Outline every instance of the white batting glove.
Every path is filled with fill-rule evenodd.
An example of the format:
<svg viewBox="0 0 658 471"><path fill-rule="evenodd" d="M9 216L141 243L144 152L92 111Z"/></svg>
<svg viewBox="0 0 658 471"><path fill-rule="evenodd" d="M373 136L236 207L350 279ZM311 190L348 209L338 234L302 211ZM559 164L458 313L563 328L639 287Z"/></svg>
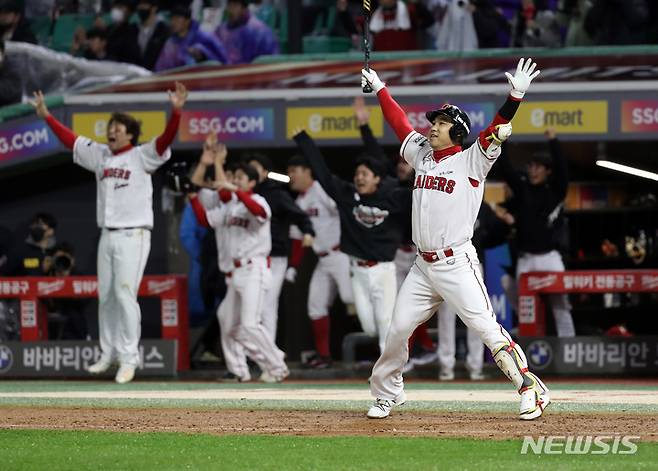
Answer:
<svg viewBox="0 0 658 471"><path fill-rule="evenodd" d="M514 98L521 99L529 87L532 80L538 76L541 70L535 70L537 64L535 63L529 57L525 62L523 58L521 58L518 64L514 75L512 76L508 71L505 74L509 82L512 86L512 89L510 93Z"/></svg>
<svg viewBox="0 0 658 471"><path fill-rule="evenodd" d="M368 84L376 94L377 93L386 86L382 81L381 81L376 72L372 69L368 70L362 68L362 73L361 84L363 89Z"/></svg>
<svg viewBox="0 0 658 471"><path fill-rule="evenodd" d="M512 132L512 124L510 123L505 123L507 124L502 124L497 126L496 129L497 140L501 143L505 141L511 136Z"/></svg>
<svg viewBox="0 0 658 471"><path fill-rule="evenodd" d="M292 267L288 267L285 273L285 280L291 283L295 283L297 274L297 272L296 268Z"/></svg>

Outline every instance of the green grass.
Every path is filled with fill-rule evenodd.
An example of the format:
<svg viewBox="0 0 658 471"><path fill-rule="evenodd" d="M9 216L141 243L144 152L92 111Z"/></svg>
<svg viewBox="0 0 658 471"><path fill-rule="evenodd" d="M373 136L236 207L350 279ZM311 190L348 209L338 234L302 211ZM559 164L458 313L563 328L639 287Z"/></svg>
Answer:
<svg viewBox="0 0 658 471"><path fill-rule="evenodd" d="M133 469L137 470L200 469L215 469L238 470L247 469L284 470L410 470L457 469L461 470L526 469L612 470L627 469L655 469L658 458L658 443L639 443L637 455L520 455L521 442L517 440L502 441L457 439L354 437L232 436L191 435L175 433L139 433L0 430L0 452L3 470L64 470Z"/></svg>

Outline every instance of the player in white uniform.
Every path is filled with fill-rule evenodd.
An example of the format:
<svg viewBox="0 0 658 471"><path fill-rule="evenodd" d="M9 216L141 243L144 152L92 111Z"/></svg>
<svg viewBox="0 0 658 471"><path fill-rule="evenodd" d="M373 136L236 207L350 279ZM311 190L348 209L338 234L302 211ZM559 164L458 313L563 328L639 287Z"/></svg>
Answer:
<svg viewBox="0 0 658 471"><path fill-rule="evenodd" d="M41 92L35 93L33 104L38 115L44 119L66 147L72 149L74 162L95 174L97 182L97 222L102 231L98 248L99 333L101 352L100 360L87 368L91 374L104 373L117 359L120 365L115 379L119 384L131 381L139 364L138 346L141 334L141 315L137 294L150 250L151 232L153 225L152 195L153 191L151 175L172 156L169 147L177 132L181 110L187 98L187 91L181 83L177 83L175 92L169 92L173 110L163 135L137 147L140 131L140 123L130 116L122 113L114 113L108 122L107 131L108 144L99 144L85 137L76 135L49 114Z"/></svg>
<svg viewBox="0 0 658 471"><path fill-rule="evenodd" d="M222 331L222 346L227 369L242 381L250 381L250 374L244 353L254 360L262 370L261 380L268 383L281 381L290 375L284 361L284 353L278 349L261 324L262 304L271 283L270 261L269 256L271 245L270 225L271 211L264 198L252 192L258 181L258 175L255 168L241 162L236 169L233 183L227 181L221 171L217 181L220 191L218 205L210 210L205 210L196 198L192 198L192 204L199 221L214 228L217 236L220 269L231 280L227 285L227 292L218 309L218 317Z"/></svg>
<svg viewBox="0 0 658 471"><path fill-rule="evenodd" d="M457 106L446 104L441 109L425 114L432 125L426 137L414 131L404 112L392 98L385 86L372 69L362 71L362 85L370 85L377 95L385 117L402 143L400 153L417 172L413 196L412 223L413 239L419 254L399 293L384 350L373 369L370 384L375 403L368 411L369 418L384 418L390 414L391 408L406 402L402 370L408 358L408 339L416 326L428 319L444 300L453 306L464 323L479 334L485 344L489 347L498 366L521 393L520 418L528 420L541 416L549 401L548 390L535 374L528 372L527 360L522 350L497 321L478 267L479 261L471 240L474 225L483 196L484 182L490 169L500 154L500 146L511 134L511 120L532 80L539 72L532 61L521 59L514 75L506 74L512 86L510 95L490 125L482 131L473 145L465 150L460 147L470 131L470 119Z"/></svg>
<svg viewBox="0 0 658 471"><path fill-rule="evenodd" d="M312 247L319 260L313 272L310 282L307 308L312 327L318 357L309 364L315 368L327 368L332 364L329 345L330 329L329 310L335 299L337 292L345 305L354 303L350 277L350 258L340 250L340 217L336 203L313 177L311 169L307 161L299 155L289 159L287 170L291 189L299 194L295 202L309 217L316 235ZM291 236L295 253L302 249L302 234L296 226L291 226ZM287 278L294 280L300 257L295 256L291 257L291 266L288 270Z"/></svg>

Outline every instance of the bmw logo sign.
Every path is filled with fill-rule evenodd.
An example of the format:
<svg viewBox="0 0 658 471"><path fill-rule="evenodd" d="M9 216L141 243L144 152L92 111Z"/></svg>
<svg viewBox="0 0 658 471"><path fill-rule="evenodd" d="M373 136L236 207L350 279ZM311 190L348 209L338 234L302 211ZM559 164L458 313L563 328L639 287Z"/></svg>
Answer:
<svg viewBox="0 0 658 471"><path fill-rule="evenodd" d="M10 348L5 345L0 345L0 373L4 373L11 369L13 362L13 354Z"/></svg>
<svg viewBox="0 0 658 471"><path fill-rule="evenodd" d="M538 370L544 369L546 367L551 363L553 355L552 348L548 342L542 340L538 340L530 343L528 346L526 351L528 360L531 366Z"/></svg>

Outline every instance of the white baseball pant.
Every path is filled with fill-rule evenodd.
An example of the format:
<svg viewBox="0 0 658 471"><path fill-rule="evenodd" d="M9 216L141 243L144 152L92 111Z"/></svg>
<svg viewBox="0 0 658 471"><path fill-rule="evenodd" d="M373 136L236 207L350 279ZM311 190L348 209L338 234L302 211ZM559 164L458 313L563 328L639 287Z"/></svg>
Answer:
<svg viewBox="0 0 658 471"><path fill-rule="evenodd" d="M285 273L288 265L288 261L286 257L271 257L271 274L272 282L265 296L261 318L262 324L270 339L274 342L276 342L279 303L279 299L285 278Z"/></svg>
<svg viewBox="0 0 658 471"><path fill-rule="evenodd" d="M444 302L439 306L438 313L438 355L440 371L453 371L455 366L456 342L455 336L456 326L456 312L448 303ZM474 372L481 372L483 367L484 359L484 345L477 334L471 329L467 329L466 338L468 351L466 358L466 366L469 371Z"/></svg>
<svg viewBox="0 0 658 471"><path fill-rule="evenodd" d="M417 254L415 246L412 245L413 250L405 250L401 248L398 248L395 255L394 262L396 269L396 273L397 291L401 288L402 284L413 264Z"/></svg>
<svg viewBox="0 0 658 471"><path fill-rule="evenodd" d="M364 332L369 335L377 338L381 353L384 349L386 338L393 314L396 298L396 277L395 264L391 262L380 262L372 266L359 266L356 258L351 258L352 286L357 314Z"/></svg>
<svg viewBox="0 0 658 471"><path fill-rule="evenodd" d="M349 304L354 303L354 299L350 277L350 261L347 255L339 251L331 251L326 256L318 258L318 262L313 272L310 282L308 296L308 315L311 320L316 320L327 315L337 293L344 304Z"/></svg>
<svg viewBox="0 0 658 471"><path fill-rule="evenodd" d="M548 271L563 272L565 269L560 253L555 250L542 254L521 253L517 262L517 281L521 274L536 271ZM558 337L574 337L576 334L569 301L567 294L551 294L549 298L553 313Z"/></svg>
<svg viewBox="0 0 658 471"><path fill-rule="evenodd" d="M275 376L284 375L288 370L284 361L284 353L278 349L263 327L260 321L265 294L271 281L271 277L266 258L259 257L248 260L241 260L241 266L233 271L230 283L227 288L227 293L218 310L218 315L221 329L226 328L226 333L222 334L223 339L226 334L231 338L227 345L223 340L222 346L228 371L242 378L249 377L246 361L239 357L241 351L233 342L239 344L247 355L255 361L263 372L268 372Z"/></svg>
<svg viewBox="0 0 658 471"><path fill-rule="evenodd" d="M119 360L120 364L136 367L139 365L139 352L138 347L141 334L141 313L137 295L150 250L151 238L151 231L147 229L121 229L113 230L103 229L100 238L97 257L99 308L99 337L102 354L100 360L109 361Z"/></svg>
<svg viewBox="0 0 658 471"><path fill-rule="evenodd" d="M435 262L428 262L418 255L398 295L384 350L375 365L370 380L371 392L375 398L394 400L401 395L404 385L401 371L408 360L408 339L417 326L428 320L444 300L455 308L457 313L468 328L477 333L490 350L494 351L512 342L511 337L497 321L478 266L479 262L476 251L471 242L469 241L459 246L452 248L454 256L441 259Z"/></svg>

